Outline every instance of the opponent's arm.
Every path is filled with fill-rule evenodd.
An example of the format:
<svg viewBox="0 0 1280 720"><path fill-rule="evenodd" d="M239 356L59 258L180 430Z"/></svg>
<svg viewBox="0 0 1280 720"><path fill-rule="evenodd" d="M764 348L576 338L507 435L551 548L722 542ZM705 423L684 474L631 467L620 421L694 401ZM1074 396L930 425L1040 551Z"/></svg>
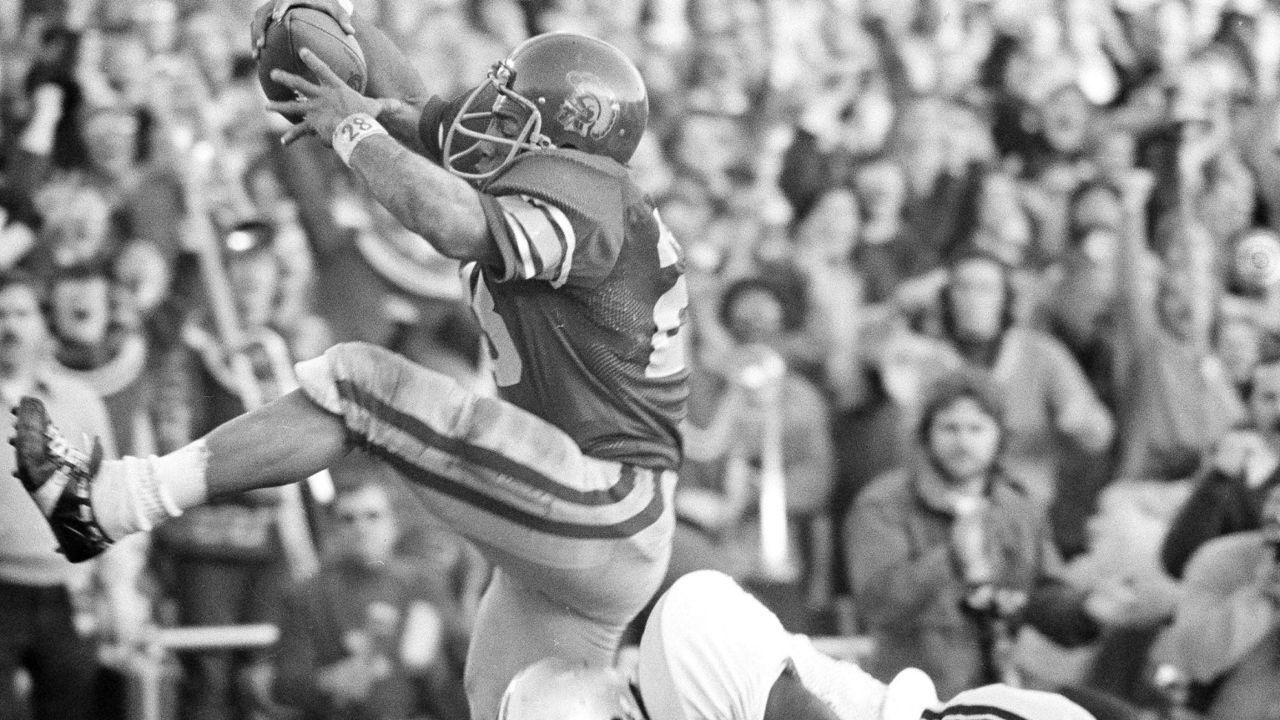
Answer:
<svg viewBox="0 0 1280 720"><path fill-rule="evenodd" d="M413 153L387 135L375 121L367 119L345 127L346 139L339 153L365 182L376 199L410 230L421 236L442 254L458 260L476 260L489 264L501 265L499 250L489 232L479 193L464 181L423 157ZM267 109L278 112L301 115L304 119L281 140L315 131L325 145L333 144L335 130L349 118L363 114L374 118L381 106L380 101L364 97L350 88L316 55L304 48L299 56L317 76L318 84L281 70L273 70L272 79L298 92L300 99L268 103Z"/></svg>

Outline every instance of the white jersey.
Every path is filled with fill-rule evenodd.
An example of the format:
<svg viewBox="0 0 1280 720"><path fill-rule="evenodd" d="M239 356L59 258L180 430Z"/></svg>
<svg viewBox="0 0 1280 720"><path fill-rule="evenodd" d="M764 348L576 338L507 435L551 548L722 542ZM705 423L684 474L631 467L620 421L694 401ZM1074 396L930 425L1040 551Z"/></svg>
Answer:
<svg viewBox="0 0 1280 720"><path fill-rule="evenodd" d="M804 686L829 705L842 720L880 720L888 688L854 664L834 659L819 652L806 637L787 632L773 613L723 573L702 570L683 576L664 594L655 607L642 636L636 682L651 720L762 720L771 688L788 664L795 668Z"/></svg>
<svg viewBox="0 0 1280 720"><path fill-rule="evenodd" d="M886 686L854 664L823 655L807 637L787 632L774 614L722 572L700 571L683 576L658 601L642 636L634 681L651 720L762 720L773 684L787 667L793 667L805 688L826 704L840 720L1095 720L1090 713L1060 695L996 684L965 691L945 703L939 702L933 683L925 673L912 667L902 671Z"/></svg>

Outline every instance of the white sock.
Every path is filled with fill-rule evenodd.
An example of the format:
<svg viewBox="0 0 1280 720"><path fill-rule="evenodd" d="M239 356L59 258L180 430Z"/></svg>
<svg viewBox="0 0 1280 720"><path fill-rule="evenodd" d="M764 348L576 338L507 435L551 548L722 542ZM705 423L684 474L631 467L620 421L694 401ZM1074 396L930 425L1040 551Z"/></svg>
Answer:
<svg viewBox="0 0 1280 720"><path fill-rule="evenodd" d="M185 509L205 503L208 499L208 492L206 475L209 453L205 441L201 438L178 450L161 457L153 456L149 459L157 482L157 491L169 517L177 517Z"/></svg>
<svg viewBox="0 0 1280 720"><path fill-rule="evenodd" d="M206 471L208 451L203 440L199 440L162 457L152 456L148 458L127 457L117 460L104 462L92 489L91 501L99 523L109 538L116 540L133 533L149 531L159 522L181 515L184 509L200 504L207 499Z"/></svg>

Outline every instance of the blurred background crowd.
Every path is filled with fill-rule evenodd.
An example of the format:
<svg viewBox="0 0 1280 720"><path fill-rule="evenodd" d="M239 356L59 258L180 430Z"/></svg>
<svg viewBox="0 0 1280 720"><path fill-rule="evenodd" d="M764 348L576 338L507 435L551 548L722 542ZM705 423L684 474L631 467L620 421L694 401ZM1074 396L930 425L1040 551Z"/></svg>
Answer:
<svg viewBox="0 0 1280 720"><path fill-rule="evenodd" d="M696 568L721 568L753 588L793 630L819 636L884 677L912 664L933 675L942 695L995 679L1073 691L1116 717L1280 718L1280 87L1280 2L1251 0L356 0L413 60L433 92L449 96L478 84L489 65L529 34L565 28L606 38L636 60L650 88L651 122L631 168L684 248L690 293L692 392L671 577ZM281 148L284 120L265 113L246 30L257 0L0 0L0 394L7 405L36 390L114 452L144 455L177 449L221 421L294 388L291 365L340 340L369 340L485 389L488 363L453 269L367 197L332 153L311 139ZM431 522L393 477L359 455L292 491L260 493L196 509L86 569L62 562L16 480L0 486L0 718L71 718L87 702L99 717L138 717L139 659L157 627L273 623L280 639L251 651L182 652L160 666L165 710L185 718L465 718L460 679L470 618L489 571L468 545Z"/></svg>

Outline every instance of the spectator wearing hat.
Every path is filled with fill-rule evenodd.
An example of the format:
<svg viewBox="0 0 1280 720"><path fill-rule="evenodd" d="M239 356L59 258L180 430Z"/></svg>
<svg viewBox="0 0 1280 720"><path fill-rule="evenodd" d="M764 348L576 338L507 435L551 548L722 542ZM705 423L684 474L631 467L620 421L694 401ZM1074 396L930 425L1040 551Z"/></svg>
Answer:
<svg viewBox="0 0 1280 720"><path fill-rule="evenodd" d="M1005 677L1010 668L1006 637L1024 619L1048 636L1068 645L1090 640L1100 628L1084 609L1084 597L1057 579L1060 563L1041 510L1015 477L1005 473L1002 460L1008 440L1004 408L991 382L971 373L958 373L941 380L926 394L919 429L920 460L905 464L876 480L859 495L846 522L846 557L856 608L877 645L876 672L883 678L912 665L927 671L943 696Z"/></svg>

